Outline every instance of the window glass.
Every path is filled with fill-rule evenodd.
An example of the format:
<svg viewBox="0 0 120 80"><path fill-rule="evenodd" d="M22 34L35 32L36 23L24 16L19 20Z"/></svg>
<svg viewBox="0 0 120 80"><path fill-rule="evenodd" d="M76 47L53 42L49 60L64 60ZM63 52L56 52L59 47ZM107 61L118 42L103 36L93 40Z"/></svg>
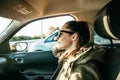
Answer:
<svg viewBox="0 0 120 80"><path fill-rule="evenodd" d="M97 44L110 44L110 40L108 39L103 38L99 36L99 35L95 33L94 36L94 42Z"/></svg>
<svg viewBox="0 0 120 80"><path fill-rule="evenodd" d="M68 15L67 16L63 16L55 17L48 18L37 20L28 24L16 34L15 35L10 41L11 48L12 50L12 45L17 42L19 42L19 46L20 44L20 42L27 42L27 50L24 51L42 51L51 50L53 46L55 43L56 42L52 42L46 43L43 41L54 32L54 31L59 29L62 25L68 21L75 20L74 18ZM20 50L20 47L19 50L19 51L24 50L22 49ZM14 47L13 49L15 49ZM25 47L24 48L25 50Z"/></svg>
<svg viewBox="0 0 120 80"><path fill-rule="evenodd" d="M109 39L104 39L106 38L101 37L96 33L94 31L94 43L98 44L102 45L100 44L106 44L104 45L108 44L112 44L111 43ZM120 43L120 40L112 40L114 44L116 43Z"/></svg>
<svg viewBox="0 0 120 80"><path fill-rule="evenodd" d="M62 16L58 17L55 17L43 19L32 22L24 27L24 29L23 29L16 34L15 36L19 36L22 35L34 37L37 36L45 35L51 27L58 28L62 26L65 22L72 20L74 20L74 18L70 16Z"/></svg>

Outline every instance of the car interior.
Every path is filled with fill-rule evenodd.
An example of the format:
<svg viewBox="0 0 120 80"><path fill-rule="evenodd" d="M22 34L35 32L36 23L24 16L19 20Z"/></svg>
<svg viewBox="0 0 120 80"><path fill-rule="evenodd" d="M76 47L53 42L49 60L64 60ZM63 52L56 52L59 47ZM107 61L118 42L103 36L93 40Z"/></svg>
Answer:
<svg viewBox="0 0 120 80"><path fill-rule="evenodd" d="M57 67L58 63L58 59L52 55L52 51L47 51L27 52L23 52L19 54L13 53L10 49L9 40L21 29L27 24L33 21L40 19L65 15L69 15L74 16L75 20L80 21L84 20L89 22L93 27L94 31L100 36L110 41L110 44L105 44L97 45L104 47L106 50L104 57L104 62L103 67L104 65L104 71L103 76L104 74L104 80L120 80L120 62L119 64L120 58L120 42L116 43L112 42L115 40L120 40L120 21L119 23L120 15L119 17L120 11L120 3L116 0L65 0L1 0L0 5L0 17L4 17L6 18L13 19L13 20L9 26L1 35L0 33L0 80L50 80L50 79ZM46 40L45 42L50 42L56 34L52 37L48 38L48 41Z"/></svg>

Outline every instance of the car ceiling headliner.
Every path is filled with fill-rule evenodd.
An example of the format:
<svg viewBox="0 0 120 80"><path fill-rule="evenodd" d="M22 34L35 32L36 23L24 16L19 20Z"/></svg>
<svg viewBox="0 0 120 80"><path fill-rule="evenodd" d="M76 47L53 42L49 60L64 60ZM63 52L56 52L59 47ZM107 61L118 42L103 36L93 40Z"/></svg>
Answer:
<svg viewBox="0 0 120 80"><path fill-rule="evenodd" d="M87 18L83 16L85 16L89 14L93 14L95 16L98 11L105 5L109 2L111 1L109 0L1 0L0 5L0 16L1 16L14 19L20 21L28 21L36 18L40 18L44 17L60 15L65 14L77 15L78 14L83 17L83 19Z"/></svg>

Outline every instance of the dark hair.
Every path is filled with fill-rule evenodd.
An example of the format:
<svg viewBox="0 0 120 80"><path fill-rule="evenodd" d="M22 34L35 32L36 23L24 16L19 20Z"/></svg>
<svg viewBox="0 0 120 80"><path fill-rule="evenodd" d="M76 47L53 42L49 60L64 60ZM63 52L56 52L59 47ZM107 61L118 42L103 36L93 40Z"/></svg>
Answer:
<svg viewBox="0 0 120 80"><path fill-rule="evenodd" d="M79 38L79 42L80 46L82 46L88 43L90 39L90 32L88 24L86 21L69 21L64 24L67 25L66 28L71 30L72 31L77 33Z"/></svg>

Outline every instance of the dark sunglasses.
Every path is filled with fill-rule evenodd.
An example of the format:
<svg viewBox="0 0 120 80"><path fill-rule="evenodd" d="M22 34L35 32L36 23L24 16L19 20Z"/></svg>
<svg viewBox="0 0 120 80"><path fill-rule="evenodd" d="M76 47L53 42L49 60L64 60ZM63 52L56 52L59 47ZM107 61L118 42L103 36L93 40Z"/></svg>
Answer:
<svg viewBox="0 0 120 80"><path fill-rule="evenodd" d="M63 30L59 30L56 32L58 32L56 37L60 37L61 33L62 32L70 34L74 34L75 32Z"/></svg>

